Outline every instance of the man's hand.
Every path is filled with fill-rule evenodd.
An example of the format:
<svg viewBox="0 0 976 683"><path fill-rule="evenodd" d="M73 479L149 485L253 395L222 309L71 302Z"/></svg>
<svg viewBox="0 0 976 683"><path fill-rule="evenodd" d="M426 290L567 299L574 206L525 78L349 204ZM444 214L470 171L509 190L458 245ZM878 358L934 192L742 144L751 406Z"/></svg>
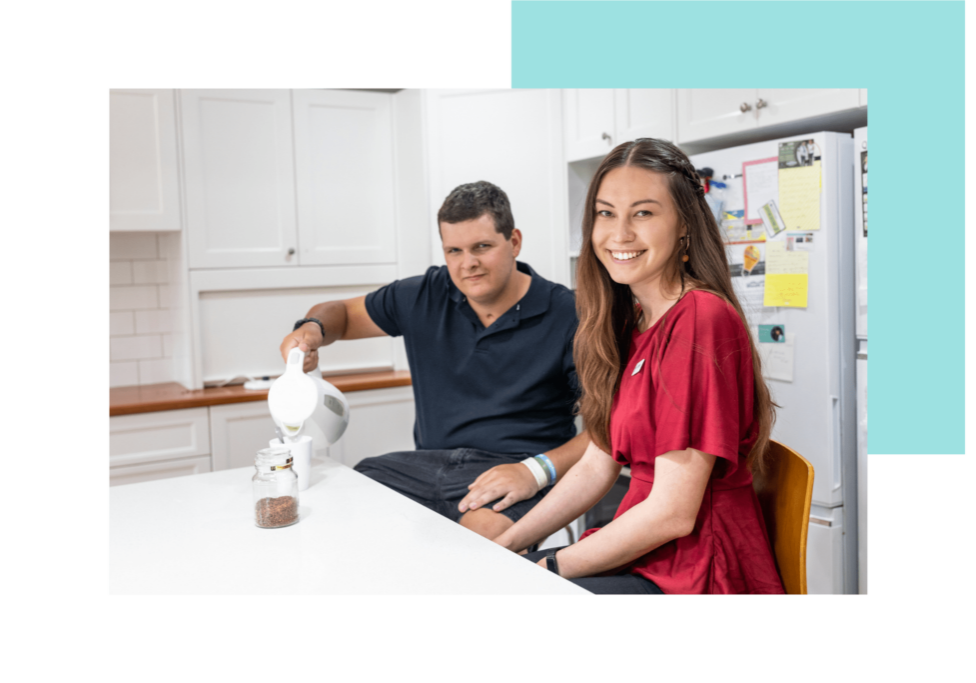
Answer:
<svg viewBox="0 0 976 683"><path fill-rule="evenodd" d="M475 509L496 499L503 498L490 509L496 512L502 511L515 503L533 497L540 489L534 476L526 466L520 463L498 465L483 473L469 486L470 492L459 503L459 511L463 513Z"/></svg>
<svg viewBox="0 0 976 683"><path fill-rule="evenodd" d="M318 367L319 361L317 349L321 346L324 341L318 324L309 321L285 337L280 346L280 351L284 360L287 361L290 350L296 347L305 352L303 371L309 372Z"/></svg>

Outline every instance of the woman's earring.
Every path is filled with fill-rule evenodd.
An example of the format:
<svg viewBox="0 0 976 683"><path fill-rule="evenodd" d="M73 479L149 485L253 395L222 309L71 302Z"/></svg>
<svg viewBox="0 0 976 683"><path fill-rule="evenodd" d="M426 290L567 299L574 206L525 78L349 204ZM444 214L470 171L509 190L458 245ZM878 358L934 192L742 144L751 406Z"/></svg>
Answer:
<svg viewBox="0 0 976 683"><path fill-rule="evenodd" d="M685 253L682 255L681 260L686 263L689 261L689 256L687 252L689 244L688 243L688 237L683 235L682 240L685 245Z"/></svg>

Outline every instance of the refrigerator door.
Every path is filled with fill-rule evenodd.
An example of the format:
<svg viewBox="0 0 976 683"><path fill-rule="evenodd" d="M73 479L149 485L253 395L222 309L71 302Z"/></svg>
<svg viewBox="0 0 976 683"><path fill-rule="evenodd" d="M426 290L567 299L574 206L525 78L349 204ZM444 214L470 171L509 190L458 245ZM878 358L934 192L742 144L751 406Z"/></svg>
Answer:
<svg viewBox="0 0 976 683"><path fill-rule="evenodd" d="M807 548L807 594L839 594L856 591L845 590L845 550L844 507L822 508L814 506L811 511L811 519L808 531Z"/></svg>
<svg viewBox="0 0 976 683"><path fill-rule="evenodd" d="M831 508L845 503L845 495L855 502L856 464L854 363L856 353L854 328L853 197L853 141L849 135L823 132L763 142L691 156L695 168L712 167L716 180L743 173L743 163L778 156L779 143L812 138L821 157L820 229L812 232L808 263L808 300L806 308L764 307L761 300L750 304L742 302L750 326L777 325L785 327L787 343L793 342L792 381L766 378L774 401L779 405L772 438L799 452L814 465L813 504ZM783 241L790 230L789 224L785 233L779 233L774 241ZM725 195L737 196L731 187Z"/></svg>

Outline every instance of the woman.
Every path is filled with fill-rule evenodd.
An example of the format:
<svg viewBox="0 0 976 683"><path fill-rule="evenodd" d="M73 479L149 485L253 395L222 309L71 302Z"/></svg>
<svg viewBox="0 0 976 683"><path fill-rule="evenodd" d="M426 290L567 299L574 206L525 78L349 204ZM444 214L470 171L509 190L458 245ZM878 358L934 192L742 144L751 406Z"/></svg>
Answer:
<svg viewBox="0 0 976 683"><path fill-rule="evenodd" d="M529 554L528 558L595 593L782 593L749 469L761 467L775 415L758 356L732 287L724 246L700 182L687 156L669 142L645 138L619 145L603 160L589 187L583 221L583 244L578 263L577 305L580 321L575 341L576 366L583 390L579 408L592 440L583 457L534 509L494 541L518 552L568 524L599 501L613 485L623 465L631 467L631 484L611 524L587 531L576 544L558 550Z"/></svg>

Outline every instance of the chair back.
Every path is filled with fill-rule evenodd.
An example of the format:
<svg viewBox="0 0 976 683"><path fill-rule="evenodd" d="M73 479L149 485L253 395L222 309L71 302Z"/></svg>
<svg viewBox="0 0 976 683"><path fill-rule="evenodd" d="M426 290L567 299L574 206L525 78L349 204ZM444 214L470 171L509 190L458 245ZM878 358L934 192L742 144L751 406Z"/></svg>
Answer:
<svg viewBox="0 0 976 683"><path fill-rule="evenodd" d="M787 594L806 594L806 550L814 475L814 471L810 462L788 447L771 440L766 460L766 471L761 475L755 473L753 485L758 497L778 570Z"/></svg>

